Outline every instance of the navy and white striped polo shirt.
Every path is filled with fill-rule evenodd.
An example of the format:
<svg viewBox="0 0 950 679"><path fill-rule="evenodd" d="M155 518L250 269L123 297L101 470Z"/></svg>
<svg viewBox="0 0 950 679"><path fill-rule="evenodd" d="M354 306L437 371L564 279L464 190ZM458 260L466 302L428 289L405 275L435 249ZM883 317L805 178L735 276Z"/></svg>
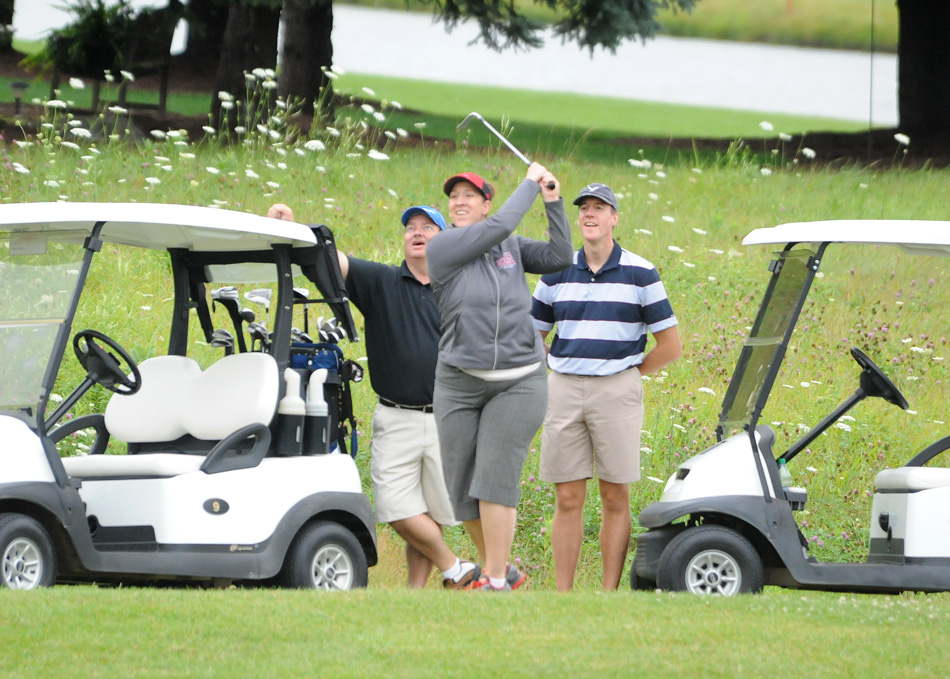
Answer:
<svg viewBox="0 0 950 679"><path fill-rule="evenodd" d="M537 284L532 301L532 313L536 329L547 332L557 327L548 360L549 367L560 373L580 375L611 375L641 363L647 343L647 332L656 333L676 325L677 321L657 271L652 264L643 258L622 248L614 240L614 248L602 269L595 274L588 268L583 249L575 252L572 266L560 272L543 276Z"/></svg>

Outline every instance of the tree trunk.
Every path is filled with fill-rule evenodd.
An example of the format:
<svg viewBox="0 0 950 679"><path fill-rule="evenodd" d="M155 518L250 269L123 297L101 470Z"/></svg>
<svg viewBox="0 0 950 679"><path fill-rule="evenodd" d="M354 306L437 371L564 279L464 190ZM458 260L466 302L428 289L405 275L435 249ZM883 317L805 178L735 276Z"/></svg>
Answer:
<svg viewBox="0 0 950 679"><path fill-rule="evenodd" d="M276 68L277 50L277 36L281 10L263 7L247 6L235 3L230 6L221 48L212 101L212 118L220 128L226 117L229 130L239 124L247 124L248 119L256 119L255 112L244 109L249 95L245 73L258 68ZM218 92L225 92L231 95L236 102L233 108L222 107Z"/></svg>
<svg viewBox="0 0 950 679"><path fill-rule="evenodd" d="M187 45L181 59L197 70L209 72L216 68L221 52L229 10L229 6L213 0L189 0L187 17L189 25Z"/></svg>
<svg viewBox="0 0 950 679"><path fill-rule="evenodd" d="M333 54L331 36L333 21L332 0L284 0L282 21L284 33L280 59L281 67L278 92L290 105L306 103L305 111L313 101L321 115L332 117L333 113L332 101L333 93L331 80L326 77L325 70L331 67Z"/></svg>
<svg viewBox="0 0 950 679"><path fill-rule="evenodd" d="M11 26L13 22L13 16L14 12L15 0L0 0L0 51L12 51L12 33L6 32L6 27Z"/></svg>
<svg viewBox="0 0 950 679"><path fill-rule="evenodd" d="M898 73L898 92L900 131L911 137L910 151L916 155L923 145L931 151L946 151L950 133L950 41L947 37L950 32L950 3L945 0L899 0L897 4L899 16Z"/></svg>

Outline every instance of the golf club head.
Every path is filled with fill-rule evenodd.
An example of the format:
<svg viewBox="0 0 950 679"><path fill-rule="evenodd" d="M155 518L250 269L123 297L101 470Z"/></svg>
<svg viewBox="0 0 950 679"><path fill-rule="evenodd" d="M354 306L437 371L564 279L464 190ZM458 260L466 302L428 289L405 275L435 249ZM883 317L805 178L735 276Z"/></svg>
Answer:
<svg viewBox="0 0 950 679"><path fill-rule="evenodd" d="M225 329L215 329L212 333L212 344L216 341L224 341L234 343L234 338L233 334L229 331Z"/></svg>
<svg viewBox="0 0 950 679"><path fill-rule="evenodd" d="M244 297L250 302L264 306L265 310L269 311L272 297L272 291L269 289L257 289L245 292Z"/></svg>
<svg viewBox="0 0 950 679"><path fill-rule="evenodd" d="M239 312L239 317L246 323L251 323L256 320L256 316L253 311L247 308L242 307Z"/></svg>
<svg viewBox="0 0 950 679"><path fill-rule="evenodd" d="M466 116L461 123L457 126L457 130L461 130L467 127L474 118L480 121L484 124L485 122L484 118L480 114L476 112L472 112Z"/></svg>
<svg viewBox="0 0 950 679"><path fill-rule="evenodd" d="M309 297L309 290L306 288L298 287L294 287L293 290L295 300L307 300Z"/></svg>
<svg viewBox="0 0 950 679"><path fill-rule="evenodd" d="M239 298L237 289L233 286L228 286L213 290L210 293L213 300L215 300L223 302L227 300L232 300L236 302Z"/></svg>

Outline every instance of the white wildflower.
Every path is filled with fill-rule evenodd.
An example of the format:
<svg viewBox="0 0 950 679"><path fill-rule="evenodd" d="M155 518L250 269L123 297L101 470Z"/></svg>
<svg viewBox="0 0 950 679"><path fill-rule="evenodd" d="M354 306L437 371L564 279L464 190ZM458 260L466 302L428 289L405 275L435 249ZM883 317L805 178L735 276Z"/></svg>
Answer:
<svg viewBox="0 0 950 679"><path fill-rule="evenodd" d="M220 170L214 167L208 166L210 167L205 168L207 172L212 173L210 174L216 175L220 173Z"/></svg>
<svg viewBox="0 0 950 679"><path fill-rule="evenodd" d="M693 228L692 231L697 234L700 235L706 235L707 231L697 228Z"/></svg>
<svg viewBox="0 0 950 679"><path fill-rule="evenodd" d="M279 183L273 181L270 181L266 182L267 186L274 189L279 189L280 187Z"/></svg>
<svg viewBox="0 0 950 679"><path fill-rule="evenodd" d="M134 74L128 71L124 70L120 70L120 75L122 75L123 79L129 82L134 82L135 80Z"/></svg>
<svg viewBox="0 0 950 679"><path fill-rule="evenodd" d="M675 222L675 218L671 216L665 215L661 217L663 221L671 223Z"/></svg>
<svg viewBox="0 0 950 679"><path fill-rule="evenodd" d="M909 146L910 142L910 138L906 134L900 133L896 133L893 138L901 145L905 146Z"/></svg>
<svg viewBox="0 0 950 679"><path fill-rule="evenodd" d="M787 142L792 141L793 138L792 135L785 133L779 133L778 137L782 141Z"/></svg>
<svg viewBox="0 0 950 679"><path fill-rule="evenodd" d="M60 187L60 185L58 181L50 179L51 180L44 180L43 183L44 185L52 188L56 188Z"/></svg>
<svg viewBox="0 0 950 679"><path fill-rule="evenodd" d="M701 387L697 390L700 392L710 394L710 395L715 396L715 392L711 389L707 387Z"/></svg>
<svg viewBox="0 0 950 679"><path fill-rule="evenodd" d="M80 147L76 144L72 142L67 141L63 141L62 143L61 141L61 146L75 150L80 150Z"/></svg>
<svg viewBox="0 0 950 679"><path fill-rule="evenodd" d="M769 122L767 121L763 121L759 123L760 128L764 131L771 131L774 129L773 125Z"/></svg>
<svg viewBox="0 0 950 679"><path fill-rule="evenodd" d="M362 91L370 96L376 96L376 95L375 91L367 87L361 87Z"/></svg>
<svg viewBox="0 0 950 679"><path fill-rule="evenodd" d="M809 159L813 159L817 156L816 152L812 149L808 147L803 147L801 150L802 155Z"/></svg>
<svg viewBox="0 0 950 679"><path fill-rule="evenodd" d="M679 247L674 245L667 246L669 251L680 253L684 252L684 250L683 249Z"/></svg>
<svg viewBox="0 0 950 679"><path fill-rule="evenodd" d="M44 103L44 107L64 110L68 108L67 103L61 100L53 99L48 101Z"/></svg>
<svg viewBox="0 0 950 679"><path fill-rule="evenodd" d="M212 135L216 134L216 130L215 128L211 126L206 125L202 127L202 128L204 132L210 135Z"/></svg>
<svg viewBox="0 0 950 679"><path fill-rule="evenodd" d="M367 154L368 157L375 160L388 160L389 156L374 149L371 149Z"/></svg>
<svg viewBox="0 0 950 679"><path fill-rule="evenodd" d="M235 98L231 94L225 91L218 91L218 99L223 102L233 102Z"/></svg>
<svg viewBox="0 0 950 679"><path fill-rule="evenodd" d="M157 139L161 140L166 138L166 134L165 132L161 130L155 129L150 132L151 135Z"/></svg>
<svg viewBox="0 0 950 679"><path fill-rule="evenodd" d="M378 121L379 122L384 122L386 118L386 117L383 113L379 112L374 112L373 115L374 119Z"/></svg>
<svg viewBox="0 0 950 679"><path fill-rule="evenodd" d="M93 135L88 129L76 127L69 130L69 133L77 137L82 138L89 138Z"/></svg>
<svg viewBox="0 0 950 679"><path fill-rule="evenodd" d="M370 104L363 104L360 108L365 112L369 114L373 114L375 110Z"/></svg>
<svg viewBox="0 0 950 679"><path fill-rule="evenodd" d="M772 170L769 168L762 167L760 170L761 175L765 176L769 176L772 174Z"/></svg>
<svg viewBox="0 0 950 679"><path fill-rule="evenodd" d="M306 142L304 146L307 150L315 152L319 151L323 151L327 148L321 140L313 139Z"/></svg>
<svg viewBox="0 0 950 679"><path fill-rule="evenodd" d="M151 185L156 185L162 182L161 181L160 179L156 177L148 176L150 177L145 177L145 182Z"/></svg>
<svg viewBox="0 0 950 679"><path fill-rule="evenodd" d="M245 169L245 174L247 178L255 179L259 179L259 175L251 169Z"/></svg>

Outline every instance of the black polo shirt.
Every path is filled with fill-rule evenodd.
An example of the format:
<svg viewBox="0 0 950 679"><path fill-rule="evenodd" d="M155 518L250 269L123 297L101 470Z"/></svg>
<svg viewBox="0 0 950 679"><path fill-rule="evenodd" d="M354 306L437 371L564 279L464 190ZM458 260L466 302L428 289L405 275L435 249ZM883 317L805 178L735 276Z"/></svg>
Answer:
<svg viewBox="0 0 950 679"><path fill-rule="evenodd" d="M405 261L398 267L350 257L346 286L350 299L364 317L365 325L364 331L370 379L373 389L379 396L403 405L427 405L433 402L434 380L440 334L440 314L430 286L419 282L411 273Z"/></svg>

